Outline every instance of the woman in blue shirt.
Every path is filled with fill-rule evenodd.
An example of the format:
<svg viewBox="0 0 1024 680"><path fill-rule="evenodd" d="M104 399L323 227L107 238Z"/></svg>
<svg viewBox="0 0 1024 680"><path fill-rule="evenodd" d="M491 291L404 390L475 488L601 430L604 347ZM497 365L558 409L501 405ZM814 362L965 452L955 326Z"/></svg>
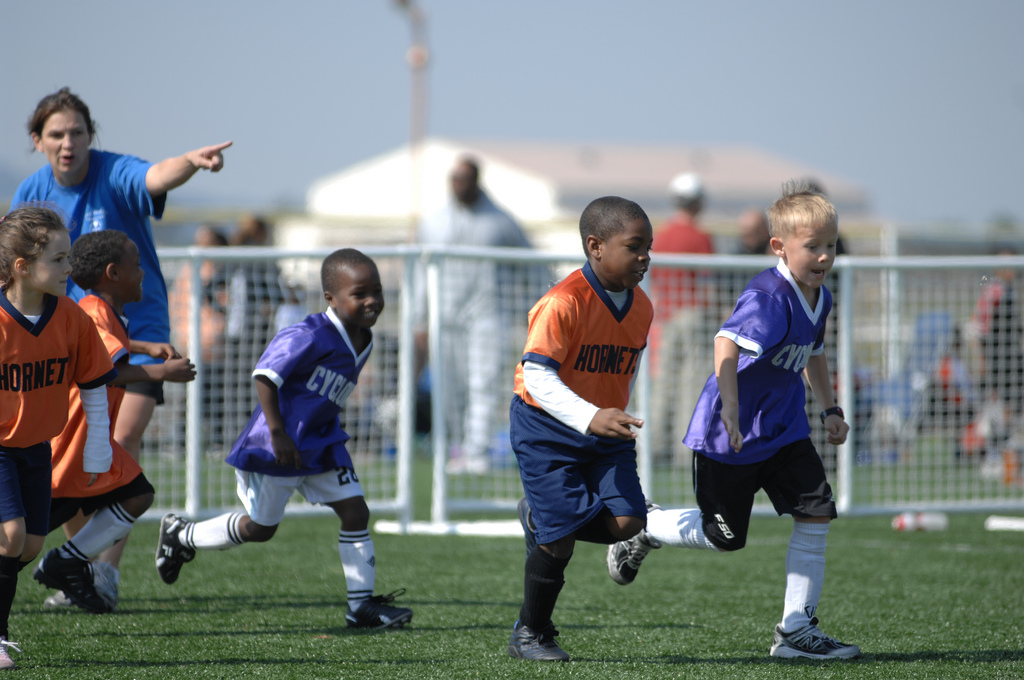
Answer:
<svg viewBox="0 0 1024 680"><path fill-rule="evenodd" d="M45 155L48 163L21 183L12 201L12 207L24 202L42 201L63 212L73 242L82 234L107 229L115 229L126 233L138 247L144 274L144 294L141 302L125 305L132 345L132 363L154 363L179 356L170 343L167 289L157 256L149 217L161 218L164 209L167 192L185 183L201 168L217 173L223 166L223 152L232 142L199 148L154 164L132 156L91 149L95 133L95 124L85 103L66 87L41 99L28 122L28 131L36 150ZM156 405L163 402L162 382L129 383L115 427L115 437L137 460L143 434ZM77 301L86 294L68 279L68 295Z"/></svg>

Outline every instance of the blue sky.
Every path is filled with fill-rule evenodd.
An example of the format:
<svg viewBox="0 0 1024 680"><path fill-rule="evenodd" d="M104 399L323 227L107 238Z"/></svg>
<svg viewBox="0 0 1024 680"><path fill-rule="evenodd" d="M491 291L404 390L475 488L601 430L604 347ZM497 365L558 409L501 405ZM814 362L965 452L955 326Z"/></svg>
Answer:
<svg viewBox="0 0 1024 680"><path fill-rule="evenodd" d="M864 185L878 216L900 222L988 222L996 215L1024 216L1024 1L872 0L825 2L736 0L731 2L568 0L421 0L431 52L427 133L449 137L695 145L748 144ZM36 0L0 6L4 35L0 76L0 201L8 198L18 180L43 164L43 156L31 153L25 124L38 99L66 84L83 97L100 127L100 147L156 160L219 141L234 140L221 175L199 177L175 192L174 201L260 208L282 203L301 204L311 181L408 141L410 80L405 54L410 38L408 19L391 0L195 1L168 2Z"/></svg>

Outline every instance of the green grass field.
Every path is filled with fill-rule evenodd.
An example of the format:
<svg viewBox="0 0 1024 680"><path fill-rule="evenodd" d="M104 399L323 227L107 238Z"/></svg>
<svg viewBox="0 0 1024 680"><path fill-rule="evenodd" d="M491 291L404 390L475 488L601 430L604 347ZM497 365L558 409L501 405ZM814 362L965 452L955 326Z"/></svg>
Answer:
<svg viewBox="0 0 1024 680"><path fill-rule="evenodd" d="M1024 533L985 532L982 515L955 515L947 532L903 534L890 530L887 517L842 519L831 530L825 590L818 613L825 631L862 648L865 657L857 661L809 662L775 660L767 656L773 628L781 613L789 519L754 518L748 548L731 555L666 548L651 554L635 584L622 588L607 578L602 547L579 544L555 613L561 644L574 658L570 664L539 664L510 659L504 650L520 604L524 552L522 539L375 535L379 591L408 588L399 602L416 611L410 628L383 632L349 631L344 624L344 579L336 548L337 522L330 517L286 518L273 542L199 554L172 587L161 583L153 565L157 523L141 523L133 534L123 563L121 609L110 615L44 611L40 605L48 592L23 571L11 621L11 636L25 651L16 657L20 676L36 678L412 678L845 678L1024 678Z"/></svg>

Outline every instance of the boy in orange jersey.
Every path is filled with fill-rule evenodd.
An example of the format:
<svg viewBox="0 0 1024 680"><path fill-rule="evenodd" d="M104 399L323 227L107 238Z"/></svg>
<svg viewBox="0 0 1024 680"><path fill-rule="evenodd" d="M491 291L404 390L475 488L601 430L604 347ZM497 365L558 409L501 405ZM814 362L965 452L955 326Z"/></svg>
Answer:
<svg viewBox="0 0 1024 680"><path fill-rule="evenodd" d="M580 233L588 262L552 288L529 312L529 331L524 353L515 375L515 391L510 412L510 440L518 462L526 497L520 502L519 513L527 540L523 604L507 649L511 657L540 661L569 661L569 656L556 644L552 614L576 540L608 545L634 536L646 525L646 504L637 473L634 429L644 423L625 412L653 317L652 303L638 286L648 269L653 238L651 223L642 208L631 200L609 196L591 201L580 217Z"/></svg>
<svg viewBox="0 0 1024 680"><path fill-rule="evenodd" d="M45 586L61 590L71 603L97 613L112 611L116 605L118 573L115 567L109 567L111 581L101 594L97 590L90 561L129 533L135 520L149 508L154 498L154 489L133 457L109 435L114 459L106 472L90 458L84 446L87 430L84 411L78 389L72 386L69 399L68 421L62 433L51 441L53 473L49 531L76 517L79 511L92 516L64 545L48 552L34 570L34 578ZM107 230L83 235L74 244L68 257L72 267L71 279L89 293L78 302L94 321L119 376L109 383L107 398L110 423L115 423L127 382L154 381L187 382L195 378L194 366L186 359L174 357L161 364L129 365L129 338L123 308L125 304L141 300L143 272L138 248L123 232ZM135 347L151 354L174 354L169 348L141 346L136 341Z"/></svg>

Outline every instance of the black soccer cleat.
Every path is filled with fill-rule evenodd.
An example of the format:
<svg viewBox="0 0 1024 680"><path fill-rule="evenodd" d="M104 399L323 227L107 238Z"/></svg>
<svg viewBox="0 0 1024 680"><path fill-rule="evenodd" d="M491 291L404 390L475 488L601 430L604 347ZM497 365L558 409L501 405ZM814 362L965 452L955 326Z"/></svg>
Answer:
<svg viewBox="0 0 1024 680"><path fill-rule="evenodd" d="M406 589L400 589L386 595L372 596L361 604L355 612L348 606L346 613L346 626L353 628L369 628L373 629L392 628L401 628L413 618L413 611L408 608L390 606L390 602L404 593Z"/></svg>
<svg viewBox="0 0 1024 680"><path fill-rule="evenodd" d="M45 555L33 572L33 578L44 586L64 592L76 606L94 613L106 613L111 611L109 604L101 597L94 586L92 569L89 562L80 558L62 556L59 548L54 548Z"/></svg>
<svg viewBox="0 0 1024 680"><path fill-rule="evenodd" d="M570 660L569 655L559 647L554 637L559 634L551 622L543 629L536 631L516 621L508 646L508 654L514 658L535 661L561 661L566 662Z"/></svg>
<svg viewBox="0 0 1024 680"><path fill-rule="evenodd" d="M177 579L183 564L195 558L195 550L182 545L178 537L179 532L187 525L186 521L171 513L164 515L161 521L159 537L156 552L156 566L161 579L168 584L174 583Z"/></svg>

